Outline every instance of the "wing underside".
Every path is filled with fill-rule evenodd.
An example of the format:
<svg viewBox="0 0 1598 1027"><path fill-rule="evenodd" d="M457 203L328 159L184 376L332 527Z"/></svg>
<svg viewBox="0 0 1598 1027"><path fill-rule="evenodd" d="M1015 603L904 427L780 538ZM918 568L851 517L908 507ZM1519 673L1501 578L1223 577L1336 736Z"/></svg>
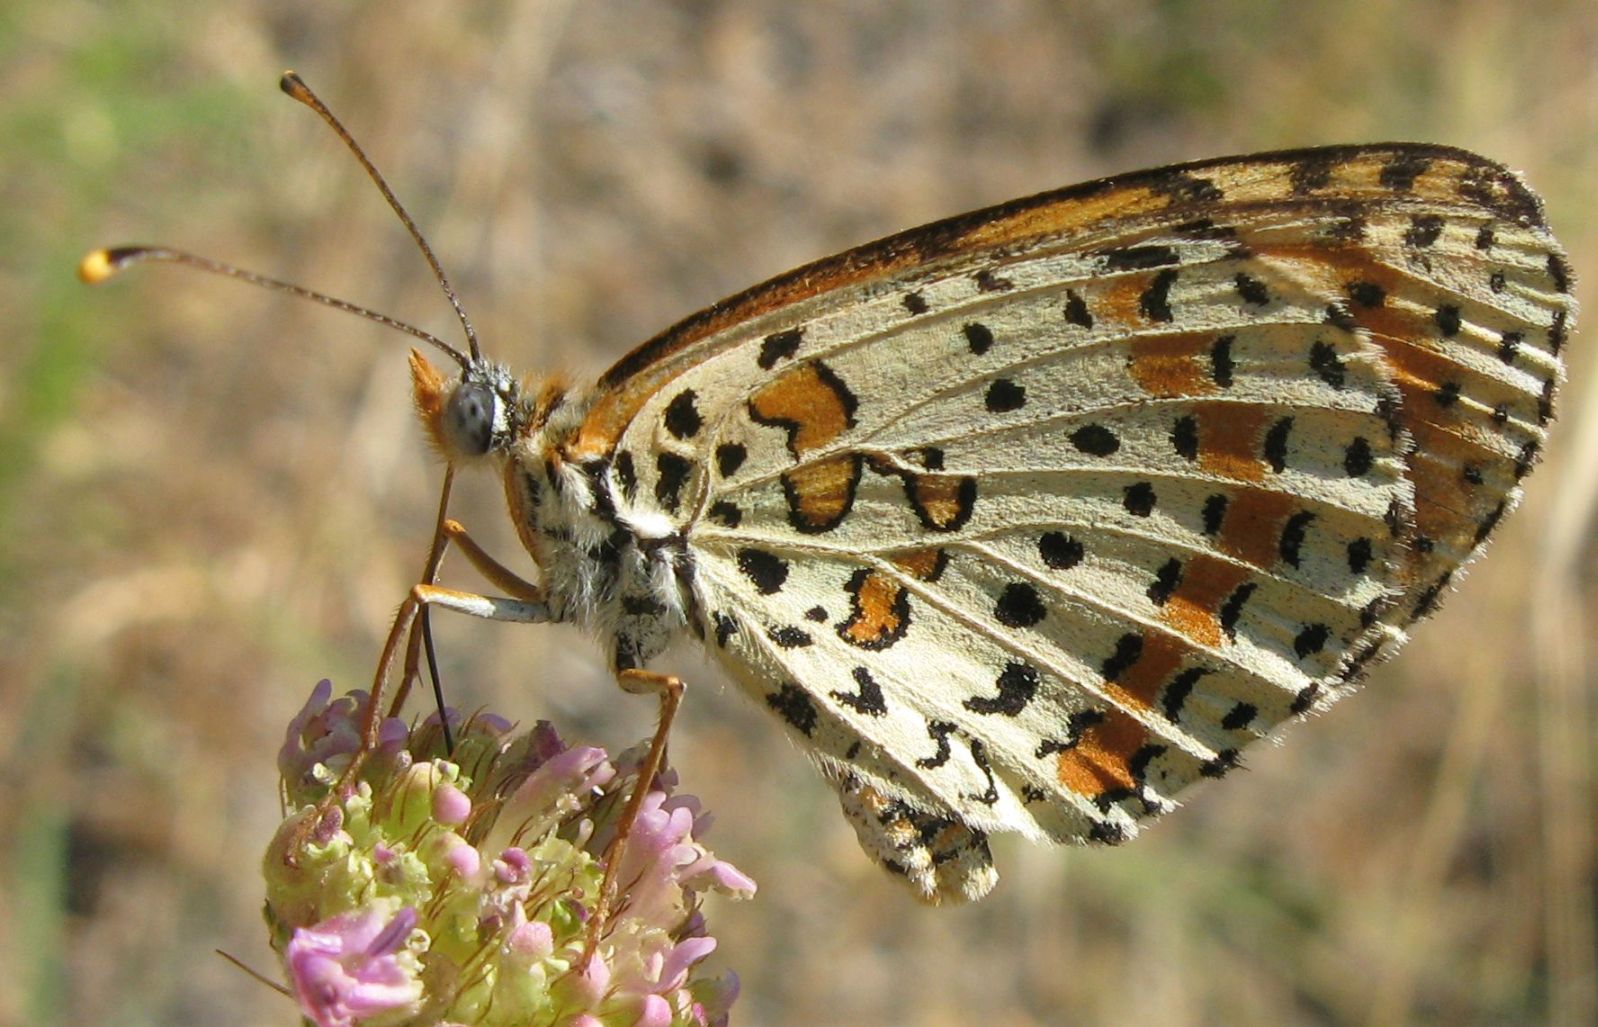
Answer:
<svg viewBox="0 0 1598 1027"><path fill-rule="evenodd" d="M683 524L694 560L693 589L707 639L743 686L772 709L828 769L867 848L932 898L979 894L992 884L983 833L1003 829L1059 840L1122 840L1198 778L1221 775L1279 722L1336 699L1371 659L1394 649L1510 508L1542 441L1573 315L1563 260L1519 180L1483 159L1441 148L1376 147L1279 155L1147 172L929 227L917 260L909 235L861 249L719 305L618 366L583 438L632 466L626 502Z"/></svg>

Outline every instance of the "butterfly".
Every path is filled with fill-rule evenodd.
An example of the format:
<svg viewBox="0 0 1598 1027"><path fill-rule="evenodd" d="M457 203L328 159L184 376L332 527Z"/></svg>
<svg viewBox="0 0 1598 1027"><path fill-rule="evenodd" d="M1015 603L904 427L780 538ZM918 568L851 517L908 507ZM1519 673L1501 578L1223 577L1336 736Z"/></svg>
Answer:
<svg viewBox="0 0 1598 1027"><path fill-rule="evenodd" d="M538 565L551 616L594 632L618 671L641 667L690 632L823 768L867 852L930 901L979 898L997 881L986 837L1002 830L1054 841L1122 842L1196 780L1223 775L1279 723L1331 704L1429 612L1514 503L1544 441L1573 316L1569 271L1533 194L1505 168L1459 149L1401 144L1302 150L1180 165L1092 182L916 228L779 276L683 320L630 353L589 387L512 376L481 361L447 381L416 357L416 402L436 443L454 461L482 460L503 477L513 521Z"/></svg>
<svg viewBox="0 0 1598 1027"><path fill-rule="evenodd" d="M928 224L796 269L691 315L629 353L589 386L549 374L520 378L472 350L449 376L412 351L413 395L426 432L452 469L479 466L501 477L517 534L539 569L538 583L523 582L456 529L452 538L508 599L419 587L422 601L504 620L570 622L594 636L627 687L669 687L657 749L682 691L675 678L645 669L679 636L692 634L822 769L867 854L930 902L977 900L998 881L987 839L999 831L1055 842L1122 843L1196 781L1223 776L1280 724L1332 704L1428 616L1514 504L1545 440L1575 313L1569 268L1535 194L1504 166L1457 148L1397 143L1306 149L1200 161L1102 179Z"/></svg>

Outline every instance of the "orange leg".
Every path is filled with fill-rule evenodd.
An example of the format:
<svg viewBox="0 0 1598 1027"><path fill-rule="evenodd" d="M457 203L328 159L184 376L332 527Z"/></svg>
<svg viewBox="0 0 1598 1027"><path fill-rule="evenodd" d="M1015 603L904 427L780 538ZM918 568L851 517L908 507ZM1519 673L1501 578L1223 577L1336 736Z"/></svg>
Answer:
<svg viewBox="0 0 1598 1027"><path fill-rule="evenodd" d="M596 948L604 928L611 914L619 882L617 877L628 838L639 814L642 803L664 763L670 730L684 693L684 683L677 676L641 669L629 669L618 672L618 683L623 690L638 695L653 693L659 695L660 707L658 723L631 794L617 822L615 836L610 842L603 857L605 865L598 901L588 925L588 934L583 958L579 965L586 965Z"/></svg>
<svg viewBox="0 0 1598 1027"><path fill-rule="evenodd" d="M410 633L404 662L405 688L418 675L421 632L414 629L433 606L488 619L520 623L539 623L551 620L543 591L492 559L458 522L443 517L444 502L422 583L415 585L397 613L380 656L362 728L362 744L323 805L329 809L378 743L382 691L398 654L401 639ZM612 912L620 882L618 874L628 840L644 800L664 764L670 730L685 691L684 683L676 676L640 669L628 669L617 674L620 687L631 694L657 694L660 702L659 720L634 786L618 820L615 833L603 857L605 868L595 909L588 926L584 962L594 952ZM487 580L509 594L503 598L448 589L433 585L445 552L452 542ZM307 834L327 811L322 809L304 825Z"/></svg>
<svg viewBox="0 0 1598 1027"><path fill-rule="evenodd" d="M436 699L441 715L444 705L435 656L433 652L429 613L423 609L417 626L412 629L408 643L404 673L390 705L389 715L394 716L401 709L413 682L419 678L418 668L421 648L425 644ZM445 527L454 474L454 466L446 465L440 493L434 533L424 570L419 580L423 584L435 584L448 544ZM442 726L447 749L452 749L449 725L445 722Z"/></svg>
<svg viewBox="0 0 1598 1027"><path fill-rule="evenodd" d="M447 541L454 541L474 564L493 582L512 585L518 597L495 597L448 589L427 583L417 583L399 609L384 644L375 673L371 693L362 719L361 744L327 796L313 815L302 822L289 849L289 861L354 780L370 753L377 748L382 717L382 693L407 632L412 632L407 650L405 670L408 678L416 672L415 655L419 646L419 633L412 631L421 615L434 606L493 620L523 623L543 623L552 619L540 588L524 581L488 557L456 521L441 520L434 547L437 560L430 557L427 574L435 577Z"/></svg>
<svg viewBox="0 0 1598 1027"><path fill-rule="evenodd" d="M431 585L435 582L444 554L450 543L454 543L481 574L511 597L535 603L544 601L541 589L518 576L487 554L460 523L444 516L451 476L446 476L444 497L441 501L434 539L422 583ZM420 654L424 641L428 647L429 662L436 685L437 675L436 666L431 654L431 640L427 622L428 610L424 607L408 641L401 683L389 708L389 716L396 716L413 682L419 679ZM445 724L445 735L448 739L448 730Z"/></svg>

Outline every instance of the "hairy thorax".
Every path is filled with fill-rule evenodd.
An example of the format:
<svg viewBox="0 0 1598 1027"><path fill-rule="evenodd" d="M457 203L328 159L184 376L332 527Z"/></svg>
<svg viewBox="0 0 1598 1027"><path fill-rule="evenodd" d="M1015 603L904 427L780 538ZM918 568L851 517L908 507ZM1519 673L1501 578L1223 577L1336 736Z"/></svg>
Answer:
<svg viewBox="0 0 1598 1027"><path fill-rule="evenodd" d="M502 472L511 515L519 537L540 567L543 586L553 619L580 624L600 639L616 671L640 666L661 652L691 620L691 565L682 533L671 526L643 519L617 500L608 459L571 457L572 442L591 400L578 389L551 396L504 453Z"/></svg>

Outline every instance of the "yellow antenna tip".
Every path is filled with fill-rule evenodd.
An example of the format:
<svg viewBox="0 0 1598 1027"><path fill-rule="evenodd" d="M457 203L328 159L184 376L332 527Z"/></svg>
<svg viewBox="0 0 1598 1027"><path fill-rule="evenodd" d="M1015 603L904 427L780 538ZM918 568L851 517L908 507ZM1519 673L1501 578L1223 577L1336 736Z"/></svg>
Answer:
<svg viewBox="0 0 1598 1027"><path fill-rule="evenodd" d="M77 267L77 274L81 281L88 284L98 284L115 274L118 268L109 250L97 249L84 256Z"/></svg>

